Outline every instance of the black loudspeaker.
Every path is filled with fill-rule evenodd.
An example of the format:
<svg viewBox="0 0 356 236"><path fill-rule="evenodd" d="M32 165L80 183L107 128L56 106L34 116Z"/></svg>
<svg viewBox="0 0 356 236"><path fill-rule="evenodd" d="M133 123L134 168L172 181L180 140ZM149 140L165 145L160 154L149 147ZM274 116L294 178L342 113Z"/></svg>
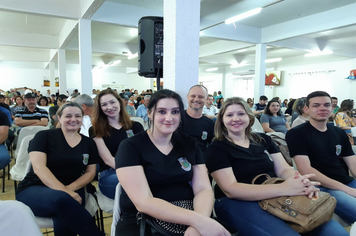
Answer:
<svg viewBox="0 0 356 236"><path fill-rule="evenodd" d="M163 77L163 17L147 16L149 17L143 17L139 20L138 25L139 46L138 57L138 72L139 76L150 77Z"/></svg>

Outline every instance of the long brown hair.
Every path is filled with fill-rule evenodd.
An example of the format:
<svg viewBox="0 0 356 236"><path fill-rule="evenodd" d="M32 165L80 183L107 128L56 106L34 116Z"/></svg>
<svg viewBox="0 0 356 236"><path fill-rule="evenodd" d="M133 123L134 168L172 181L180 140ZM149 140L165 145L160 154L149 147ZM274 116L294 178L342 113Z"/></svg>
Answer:
<svg viewBox="0 0 356 236"><path fill-rule="evenodd" d="M231 142L234 143L232 139L228 136L228 132L223 122L223 117L225 113L228 106L236 104L236 105L240 105L243 107L247 114L249 118L249 123L247 127L246 128L245 133L246 137L252 141L252 142L257 144L261 142L262 138L258 135L252 132L251 133L251 128L253 125L255 121L255 117L246 101L242 98L238 97L231 97L233 98L229 98L223 103L217 116L217 119L215 123L214 131L215 137L214 139L218 140L222 140L226 139Z"/></svg>
<svg viewBox="0 0 356 236"><path fill-rule="evenodd" d="M108 118L107 117L103 112L101 108L100 101L101 97L102 97L109 94L113 95L118 101L120 105L119 120L119 122L125 130L128 130L132 128L132 122L127 112L126 111L126 107L124 103L118 94L111 89L105 89L104 91L103 89L95 99L95 101L93 109L91 118L93 130L93 136L101 138L110 136L110 129L112 128L109 124Z"/></svg>

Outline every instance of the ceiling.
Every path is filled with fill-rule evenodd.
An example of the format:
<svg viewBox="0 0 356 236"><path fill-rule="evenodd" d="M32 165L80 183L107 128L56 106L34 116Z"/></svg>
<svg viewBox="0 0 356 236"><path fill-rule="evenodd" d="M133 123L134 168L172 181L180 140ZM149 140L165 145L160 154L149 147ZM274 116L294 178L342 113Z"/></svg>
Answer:
<svg viewBox="0 0 356 236"><path fill-rule="evenodd" d="M219 67L218 73L236 62L246 64L241 70L254 69L256 44L263 43L267 45L267 58L282 58L282 61L266 64L267 68L342 60L356 58L356 0L205 0L201 0L200 41L199 55L200 59L199 69L203 72L210 67ZM163 16L163 0L46 0L29 1L25 0L0 2L0 66L19 68L48 68L49 62L57 62L57 55L58 49L65 49L66 55L67 69L79 64L78 41L78 20L83 19L91 19L92 41L92 58L93 68L118 60L123 60L120 64L106 68L105 70L126 73L137 73L137 59L127 60L128 55L136 53L138 49L137 26L139 19L144 16ZM229 25L224 23L225 19L258 7L263 7L261 13ZM314 57L304 57L307 51L316 50L332 50L333 54Z"/></svg>

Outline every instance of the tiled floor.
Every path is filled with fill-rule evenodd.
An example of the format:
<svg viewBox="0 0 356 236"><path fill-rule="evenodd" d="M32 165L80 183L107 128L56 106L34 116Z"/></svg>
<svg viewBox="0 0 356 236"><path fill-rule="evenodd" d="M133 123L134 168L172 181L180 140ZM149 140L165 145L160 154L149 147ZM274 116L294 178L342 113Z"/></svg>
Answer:
<svg viewBox="0 0 356 236"><path fill-rule="evenodd" d="M0 186L0 200L15 200L15 193L14 186L14 182L11 178L11 175L9 181L7 177L8 170L6 167L6 172L5 191L6 192L2 193L2 179L1 177ZM104 228L107 235L112 235L110 234L111 230L112 216L111 214L104 213ZM45 235L53 236L53 229L42 229L42 232L44 232L44 236ZM14 161L13 159L10 165L12 167L13 163L14 165ZM1 171L0 169L0 175L4 174L3 173L2 169Z"/></svg>

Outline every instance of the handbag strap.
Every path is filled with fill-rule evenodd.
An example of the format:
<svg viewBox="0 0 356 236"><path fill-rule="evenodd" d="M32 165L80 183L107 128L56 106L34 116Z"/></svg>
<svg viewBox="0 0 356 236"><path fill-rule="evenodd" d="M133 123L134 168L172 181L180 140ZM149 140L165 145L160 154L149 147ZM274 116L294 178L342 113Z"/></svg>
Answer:
<svg viewBox="0 0 356 236"><path fill-rule="evenodd" d="M140 220L140 236L145 236L146 219L146 215L142 213L138 212L139 215L137 219Z"/></svg>
<svg viewBox="0 0 356 236"><path fill-rule="evenodd" d="M272 178L267 174L265 173L261 174L260 174L254 177L251 183L254 184L257 179L263 176L266 176L267 180L268 179Z"/></svg>

